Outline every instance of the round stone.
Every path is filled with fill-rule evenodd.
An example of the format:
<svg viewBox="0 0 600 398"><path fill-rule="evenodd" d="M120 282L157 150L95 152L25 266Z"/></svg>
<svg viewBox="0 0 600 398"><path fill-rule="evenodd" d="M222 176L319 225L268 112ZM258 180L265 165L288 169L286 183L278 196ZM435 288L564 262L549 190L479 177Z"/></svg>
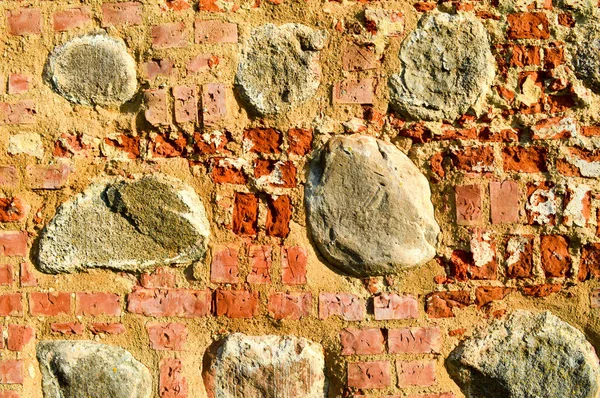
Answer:
<svg viewBox="0 0 600 398"><path fill-rule="evenodd" d="M449 373L461 388L467 398L501 397L506 398L554 397L585 398L595 398L599 395L600 365L594 349L579 330L561 320L549 312L537 313L526 311L516 311L505 320L499 320L462 343L451 353L446 362Z"/></svg>
<svg viewBox="0 0 600 398"><path fill-rule="evenodd" d="M132 98L136 91L137 87L136 67L135 62L128 52L124 42L119 39L100 34L77 37L54 49L47 61L45 76L55 91L68 100L75 103L85 105L120 105Z"/></svg>
<svg viewBox="0 0 600 398"><path fill-rule="evenodd" d="M263 115L275 114L285 112L305 102L313 96L319 87L321 75L321 70L319 62L319 51L324 47L327 36L326 31L316 31L306 26L299 24L285 24L278 27L272 24L267 24L256 28L251 32L250 37L244 45L237 71L235 82L241 96L256 114Z"/></svg>
<svg viewBox="0 0 600 398"><path fill-rule="evenodd" d="M403 115L414 119L433 120L454 120L486 96L495 74L495 62L490 50L490 46L485 28L475 17L468 14L460 14L432 13L421 18L415 31L408 36L402 45L399 56L401 63L400 72L392 76L389 81L391 107Z"/></svg>
<svg viewBox="0 0 600 398"><path fill-rule="evenodd" d="M584 82L590 89L596 93L600 93L600 31L597 27L598 22L593 23L588 22L578 29L574 37L571 47L574 54L572 61L576 76Z"/></svg>
<svg viewBox="0 0 600 398"><path fill-rule="evenodd" d="M435 219L428 181L408 157L391 144L366 136L336 136L328 141L311 162L308 179L305 189L305 200L309 227L315 244L326 260L343 272L360 277L391 274L403 269L423 264L434 257L439 227Z"/></svg>

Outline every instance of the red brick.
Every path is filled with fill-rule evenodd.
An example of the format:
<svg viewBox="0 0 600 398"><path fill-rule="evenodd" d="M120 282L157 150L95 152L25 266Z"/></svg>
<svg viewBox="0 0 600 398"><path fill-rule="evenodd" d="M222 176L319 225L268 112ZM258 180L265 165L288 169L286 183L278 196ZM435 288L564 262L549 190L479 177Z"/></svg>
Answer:
<svg viewBox="0 0 600 398"><path fill-rule="evenodd" d="M271 257L272 250L271 246L263 245L250 245L248 250L249 252L248 256L251 268L250 272L247 277L247 282L253 284L271 283L270 272L272 261L272 255Z"/></svg>
<svg viewBox="0 0 600 398"><path fill-rule="evenodd" d="M211 177L214 182L218 184L241 184L245 185L247 181L243 168L243 160L239 159L234 159L215 157L210 159L211 169Z"/></svg>
<svg viewBox="0 0 600 398"><path fill-rule="evenodd" d="M567 237L556 235L543 235L541 238L541 263L546 277L564 277L568 275L571 265L571 258L568 251L569 241Z"/></svg>
<svg viewBox="0 0 600 398"><path fill-rule="evenodd" d="M211 292L207 290L164 289L148 289L138 288L128 295L128 311L133 313L140 314L147 316L155 316L200 317L209 315L211 310Z"/></svg>
<svg viewBox="0 0 600 398"><path fill-rule="evenodd" d="M36 103L32 100L22 100L9 103L0 103L0 124L14 125L27 124L32 124L36 121L35 117L37 113L36 108Z"/></svg>
<svg viewBox="0 0 600 398"><path fill-rule="evenodd" d="M544 65L545 69L550 70L556 68L561 65L565 63L565 56L563 47L554 43L551 43L550 46L544 49Z"/></svg>
<svg viewBox="0 0 600 398"><path fill-rule="evenodd" d="M186 64L186 68L188 73L197 73L206 71L211 68L215 67L220 63L220 59L218 56L210 54L201 54L189 60Z"/></svg>
<svg viewBox="0 0 600 398"><path fill-rule="evenodd" d="M188 33L184 22L175 22L173 23L167 23L155 26L153 26L151 30L152 42L152 47L156 49L180 48L188 46Z"/></svg>
<svg viewBox="0 0 600 398"><path fill-rule="evenodd" d="M195 23L195 43L199 44L216 43L238 43L238 29L237 24L233 23L224 22L216 20L212 20L200 21L198 19Z"/></svg>
<svg viewBox="0 0 600 398"><path fill-rule="evenodd" d="M202 86L202 120L204 124L210 124L215 123L223 119L227 116L226 95L226 88L224 84L218 83L209 83Z"/></svg>
<svg viewBox="0 0 600 398"><path fill-rule="evenodd" d="M120 296L118 294L102 292L93 293L91 292L81 292L76 294L77 302L77 309L76 314L86 316L97 316L101 315L118 316L121 314Z"/></svg>
<svg viewBox="0 0 600 398"><path fill-rule="evenodd" d="M450 392L446 393L437 393L433 394L417 395L410 395L406 397L408 398L456 398L454 394Z"/></svg>
<svg viewBox="0 0 600 398"><path fill-rule="evenodd" d="M388 329L388 349L390 353L426 354L435 353L440 353L442 345L442 339L440 327L417 327L413 328Z"/></svg>
<svg viewBox="0 0 600 398"><path fill-rule="evenodd" d="M530 173L544 172L548 171L547 164L547 148L543 147L523 147L516 146L512 147L507 147L503 148L503 153L504 171L512 171Z"/></svg>
<svg viewBox="0 0 600 398"><path fill-rule="evenodd" d="M369 78L358 80L346 80L334 83L333 94L333 102L340 104L372 104L374 97L374 79Z"/></svg>
<svg viewBox="0 0 600 398"><path fill-rule="evenodd" d="M60 164L46 165L28 165L26 168L26 173L28 182L28 186L32 189L44 189L51 190L63 188L66 184L71 171L70 167L67 164L61 163Z"/></svg>
<svg viewBox="0 0 600 398"><path fill-rule="evenodd" d="M258 211L258 199L256 195L251 193L246 193L236 192L235 197L232 228L234 233L241 235L257 235Z"/></svg>
<svg viewBox="0 0 600 398"><path fill-rule="evenodd" d="M570 138L577 128L576 123L571 117L553 117L551 118L543 119L537 122L531 129L533 133L532 139L536 140L539 139L563 139Z"/></svg>
<svg viewBox="0 0 600 398"><path fill-rule="evenodd" d="M30 89L31 81L31 76L22 74L10 74L8 82L8 94L12 95L25 93Z"/></svg>
<svg viewBox="0 0 600 398"><path fill-rule="evenodd" d="M584 281L592 278L596 279L600 279L600 243L589 243L583 247L582 251L580 264L578 276L579 281Z"/></svg>
<svg viewBox="0 0 600 398"><path fill-rule="evenodd" d="M140 142L141 140L139 136L129 136L125 134L120 134L113 138L105 137L104 142L105 144L115 148L119 151L124 153L125 156L129 159L134 159L140 157ZM143 94L146 96L146 93Z"/></svg>
<svg viewBox="0 0 600 398"><path fill-rule="evenodd" d="M34 329L30 327L22 325L10 324L8 327L8 331L7 348L12 351L23 351L24 347L34 338Z"/></svg>
<svg viewBox="0 0 600 398"><path fill-rule="evenodd" d="M478 173L493 172L495 169L495 158L493 148L487 145L485 146L479 146L462 148L451 152L452 162L457 169L467 172Z"/></svg>
<svg viewBox="0 0 600 398"><path fill-rule="evenodd" d="M180 132L173 134L166 133L162 134L153 134L150 138L149 148L153 157L160 157L169 158L182 156L187 146L187 139L182 132Z"/></svg>
<svg viewBox="0 0 600 398"><path fill-rule="evenodd" d="M308 154L312 149L313 132L309 129L293 128L288 130L288 141L289 147L288 152L295 155L304 156Z"/></svg>
<svg viewBox="0 0 600 398"><path fill-rule="evenodd" d="M12 265L8 264L4 264L0 265L0 285L5 286L12 286L12 285L14 281L13 270Z"/></svg>
<svg viewBox="0 0 600 398"><path fill-rule="evenodd" d="M180 323L151 323L146 326L148 332L150 343L150 347L155 350L174 350L179 351L183 350L187 339L188 332L186 326Z"/></svg>
<svg viewBox="0 0 600 398"><path fill-rule="evenodd" d="M296 246L292 247L281 247L282 280L283 284L296 285L306 284L307 281L306 276L307 254L306 250L301 247Z"/></svg>
<svg viewBox="0 0 600 398"><path fill-rule="evenodd" d="M12 35L17 35L21 36L33 34L40 34L42 31L42 22L40 10L35 8L18 8L20 9L6 11L8 29L8 33Z"/></svg>
<svg viewBox="0 0 600 398"><path fill-rule="evenodd" d="M238 254L239 246L235 244L232 244L227 246L223 245L218 245L214 247L213 246L210 279L212 283L238 283L239 281Z"/></svg>
<svg viewBox="0 0 600 398"><path fill-rule="evenodd" d="M539 285L527 286L521 288L522 293L527 296L540 297L546 297L561 290L563 286L560 284L543 284Z"/></svg>
<svg viewBox="0 0 600 398"><path fill-rule="evenodd" d="M571 27L575 27L576 21L574 18L571 13L562 13L558 15L558 23L563 26Z"/></svg>
<svg viewBox="0 0 600 398"><path fill-rule="evenodd" d="M475 292L476 297L475 302L478 309L483 307L494 301L498 301L504 299L514 289L498 286L483 286L477 288Z"/></svg>
<svg viewBox="0 0 600 398"><path fill-rule="evenodd" d="M195 87L183 86L175 86L173 89L175 121L178 123L183 123L190 122L195 123L198 119L198 101Z"/></svg>
<svg viewBox="0 0 600 398"><path fill-rule="evenodd" d="M93 323L89 326L89 330L95 335L100 334L123 334L126 330L123 324L119 323Z"/></svg>
<svg viewBox="0 0 600 398"><path fill-rule="evenodd" d="M268 302L268 308L269 316L277 320L281 320L285 319L292 320L298 320L302 318L310 316L312 304L312 293L285 293L277 292L270 294Z"/></svg>
<svg viewBox="0 0 600 398"><path fill-rule="evenodd" d="M226 316L230 318L251 318L257 315L259 311L258 304L259 296L258 292L254 292L243 290L216 290L216 316Z"/></svg>
<svg viewBox="0 0 600 398"><path fill-rule="evenodd" d="M0 360L0 384L23 384L24 378L24 364L23 360Z"/></svg>
<svg viewBox="0 0 600 398"><path fill-rule="evenodd" d="M426 296L426 312L430 318L441 318L454 317L454 308L462 308L471 304L470 295L468 291L448 291L446 292L435 292L431 293Z"/></svg>
<svg viewBox="0 0 600 398"><path fill-rule="evenodd" d="M514 181L509 181L507 180L502 182L492 181L489 188L490 192L490 202L491 220L493 224L512 223L518 222L519 214L519 191L518 184Z"/></svg>
<svg viewBox="0 0 600 398"><path fill-rule="evenodd" d="M14 166L0 166L0 187L16 187L19 183L19 174L17 170Z"/></svg>
<svg viewBox="0 0 600 398"><path fill-rule="evenodd" d="M292 188L296 187L296 175L297 171L293 161L278 161L263 159L255 159L254 174L260 184L264 184L266 181L271 187Z"/></svg>
<svg viewBox="0 0 600 398"><path fill-rule="evenodd" d="M527 192L528 202L526 206L529 224L548 225L555 225L557 213L561 206L561 197L558 193L554 183L547 181L527 184Z"/></svg>
<svg viewBox="0 0 600 398"><path fill-rule="evenodd" d="M435 362L428 360L408 361L396 360L396 366L398 374L398 386L401 388L412 386L421 386L425 387L434 385L437 381L435 373Z"/></svg>
<svg viewBox="0 0 600 398"><path fill-rule="evenodd" d="M364 300L350 293L319 293L319 318L323 320L331 316L338 316L347 321L359 321L364 319L366 308Z"/></svg>
<svg viewBox="0 0 600 398"><path fill-rule="evenodd" d="M4 391L0 391L0 398L21 398L21 397L16 391L10 390L2 390Z"/></svg>
<svg viewBox="0 0 600 398"><path fill-rule="evenodd" d="M541 65L540 48L537 46L524 46L516 45L512 47L512 57L510 61L510 66L522 67L536 65Z"/></svg>
<svg viewBox="0 0 600 398"><path fill-rule="evenodd" d="M140 276L140 283L142 287L147 288L174 288L176 284L176 275L168 267L162 267L158 268L151 273L145 273Z"/></svg>
<svg viewBox="0 0 600 398"><path fill-rule="evenodd" d="M340 335L342 350L342 355L371 355L382 354L384 350L384 338L381 329L377 328L367 328L363 329L348 328L341 330Z"/></svg>
<svg viewBox="0 0 600 398"><path fill-rule="evenodd" d="M379 389L391 386L390 365L389 361L373 361L371 362L366 362L348 363L348 386L351 387L365 389Z"/></svg>
<svg viewBox="0 0 600 398"><path fill-rule="evenodd" d="M509 28L507 33L508 39L546 39L550 36L548 19L544 13L515 13L513 14L508 14L507 17Z"/></svg>
<svg viewBox="0 0 600 398"><path fill-rule="evenodd" d="M52 331L55 332L60 333L64 335L82 335L84 331L83 324L79 322L66 322L64 323L52 323L50 326Z"/></svg>
<svg viewBox="0 0 600 398"><path fill-rule="evenodd" d="M55 316L63 314L70 314L71 310L71 297L70 293L58 293L50 292L46 293L42 292L33 292L29 294L29 306L31 315L36 316Z"/></svg>
<svg viewBox="0 0 600 398"><path fill-rule="evenodd" d="M592 201L591 188L586 185L567 184L564 204L563 223L568 226L574 226L586 227L589 221L591 213Z"/></svg>
<svg viewBox="0 0 600 398"><path fill-rule="evenodd" d="M22 297L21 293L7 293L5 294L0 294L0 316L23 316L23 312Z"/></svg>
<svg viewBox="0 0 600 398"><path fill-rule="evenodd" d="M53 30L59 32L66 31L87 26L92 23L90 7L84 6L83 7L79 7L57 12L53 14Z"/></svg>
<svg viewBox="0 0 600 398"><path fill-rule="evenodd" d="M388 320L403 319L418 318L419 307L417 299L411 295L400 295L393 293L383 293L374 297L374 315L376 320Z"/></svg>
<svg viewBox="0 0 600 398"><path fill-rule="evenodd" d="M280 153L280 147L282 140L281 134L277 131L271 128L252 128L244 131L243 142L244 149L245 149L251 152L273 154Z"/></svg>
<svg viewBox="0 0 600 398"><path fill-rule="evenodd" d="M0 241L1 255L6 256L27 256L27 232L23 231L0 231Z"/></svg>
<svg viewBox="0 0 600 398"><path fill-rule="evenodd" d="M365 46L354 43L347 44L342 54L342 68L347 71L359 71L375 69L379 67L379 63L375 53L374 47Z"/></svg>
<svg viewBox="0 0 600 398"><path fill-rule="evenodd" d="M0 198L0 222L15 222L22 221L26 218L29 206L16 196L12 198Z"/></svg>
<svg viewBox="0 0 600 398"><path fill-rule="evenodd" d="M104 27L126 25L124 24L134 25L138 25L142 24L142 4L138 2L119 2L115 3L102 3L102 12L103 16L102 21L102 26Z"/></svg>
<svg viewBox="0 0 600 398"><path fill-rule="evenodd" d="M481 189L479 185L468 185L464 186L456 186L455 189L456 211L456 220L458 225L472 225L481 223L482 219L482 202Z"/></svg>
<svg viewBox="0 0 600 398"><path fill-rule="evenodd" d="M144 67L147 78L151 80L160 75L163 76L170 76L172 73L174 65L173 61L169 59L152 59L145 63L144 62Z"/></svg>
<svg viewBox="0 0 600 398"><path fill-rule="evenodd" d="M290 231L289 224L292 217L292 207L291 198L285 194L280 196L267 196L267 203L266 232L267 236L272 236L280 238L284 238L287 237Z"/></svg>
<svg viewBox="0 0 600 398"><path fill-rule="evenodd" d="M508 278L533 278L533 236L529 235L515 235L509 237L507 241L505 258L506 274Z"/></svg>
<svg viewBox="0 0 600 398"><path fill-rule="evenodd" d="M172 358L163 358L160 363L159 388L159 396L162 398L186 398L188 395L188 384L183 372L183 366L180 359Z"/></svg>
<svg viewBox="0 0 600 398"><path fill-rule="evenodd" d="M146 105L146 109L144 113L145 119L154 126L164 125L169 124L168 117L167 93L166 89L153 89L144 91L144 102Z"/></svg>

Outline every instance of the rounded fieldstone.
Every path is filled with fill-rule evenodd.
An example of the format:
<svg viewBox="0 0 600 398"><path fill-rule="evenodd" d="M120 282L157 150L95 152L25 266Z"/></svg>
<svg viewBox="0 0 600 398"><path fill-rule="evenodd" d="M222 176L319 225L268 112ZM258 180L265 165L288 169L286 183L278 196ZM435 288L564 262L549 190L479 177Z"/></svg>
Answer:
<svg viewBox="0 0 600 398"><path fill-rule="evenodd" d="M488 398L492 397L513 398L544 398L549 397L596 398L599 393L600 368L595 350L585 337L582 332L548 312L534 313L527 311L516 311L505 320L499 320L462 343L452 352L446 361L446 365L451 376L459 385L467 398Z"/></svg>
<svg viewBox="0 0 600 398"><path fill-rule="evenodd" d="M408 157L391 144L366 136L336 136L328 141L311 162L305 195L308 223L315 245L328 262L342 271L360 277L391 274L403 269L423 264L435 256L435 247L440 229L435 219L428 181Z"/></svg>
<svg viewBox="0 0 600 398"><path fill-rule="evenodd" d="M490 50L488 35L483 25L475 17L468 14L431 13L421 18L415 31L408 36L402 45L399 55L401 66L400 72L389 79L390 103L395 110L403 115L414 119L433 120L453 120L465 113L486 95L495 75L495 62Z"/></svg>
<svg viewBox="0 0 600 398"><path fill-rule="evenodd" d="M235 83L241 96L256 114L263 115L275 114L285 112L305 102L315 94L319 86L321 77L321 68L319 62L319 51L324 47L327 36L326 31L316 31L306 26L299 24L285 24L278 27L272 24L266 24L252 30L249 38L244 45L236 74Z"/></svg>
<svg viewBox="0 0 600 398"><path fill-rule="evenodd" d="M137 88L136 66L123 41L119 39L100 34L94 34L75 38L54 49L48 59L45 72L45 76L56 92L71 102L84 105L120 105L132 98Z"/></svg>
<svg viewBox="0 0 600 398"><path fill-rule="evenodd" d="M600 31L597 27L598 21L585 23L576 33L572 40L571 51L573 53L572 62L575 75L580 79L594 92L600 94Z"/></svg>

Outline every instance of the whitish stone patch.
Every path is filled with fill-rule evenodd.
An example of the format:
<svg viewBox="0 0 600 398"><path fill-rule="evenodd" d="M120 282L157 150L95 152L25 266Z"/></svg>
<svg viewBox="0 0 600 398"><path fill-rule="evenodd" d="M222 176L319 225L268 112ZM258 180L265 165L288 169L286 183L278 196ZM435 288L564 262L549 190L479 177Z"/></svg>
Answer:
<svg viewBox="0 0 600 398"><path fill-rule="evenodd" d="M121 398L150 398L152 390L152 378L148 369L127 351L118 347L86 341L44 341L37 344L37 355L42 375L42 389L46 398L98 398L102 397Z"/></svg>
<svg viewBox="0 0 600 398"><path fill-rule="evenodd" d="M415 119L434 120L454 120L480 101L488 91L495 74L495 63L492 55L486 30L476 17L466 14L431 13L422 17L415 31L406 38L400 50L401 69L398 74L392 76L389 81L391 106L400 113Z"/></svg>
<svg viewBox="0 0 600 398"><path fill-rule="evenodd" d="M200 258L204 255L210 231L202 201L191 187L176 179L164 176L146 176L133 180L116 179L94 183L83 192L60 206L55 216L42 232L39 243L38 264L41 271L49 273L75 272L91 268L107 268L124 271L138 271L169 264L189 262Z"/></svg>
<svg viewBox="0 0 600 398"><path fill-rule="evenodd" d="M446 362L450 375L459 385L467 398L486 398L493 397L516 398L568 397L573 398L595 398L599 392L600 369L594 349L579 330L564 322L549 312L535 313L524 311L516 311L505 320L495 322L486 329L462 343L452 352Z"/></svg>
<svg viewBox="0 0 600 398"><path fill-rule="evenodd" d="M84 105L119 105L125 103L135 94L137 87L136 66L123 41L119 39L100 34L94 34L75 38L54 49L48 59L45 72L45 77L50 83L55 91L71 102Z"/></svg>
<svg viewBox="0 0 600 398"><path fill-rule="evenodd" d="M321 68L319 62L319 52L325 46L327 35L325 31L315 30L300 24L285 24L278 27L272 24L266 24L252 30L249 38L244 45L238 66L235 82L241 96L258 115L265 115L285 112L305 102L313 96L319 87L321 76Z"/></svg>
<svg viewBox="0 0 600 398"><path fill-rule="evenodd" d="M291 336L248 336L237 333L229 336L206 353L203 376L208 398L326 398L326 383L324 373L324 354L321 345L303 338Z"/></svg>
<svg viewBox="0 0 600 398"><path fill-rule="evenodd" d="M14 134L9 137L8 153L12 155L24 154L33 156L39 159L43 158L44 152L43 143L39 134L31 132Z"/></svg>
<svg viewBox="0 0 600 398"><path fill-rule="evenodd" d="M343 271L355 276L383 275L397 272L402 269L422 264L433 258L436 252L435 247L440 229L435 219L428 181L408 157L392 145L371 137L363 136L337 136L328 141L311 162L308 181L305 190L305 199L309 227L314 241L321 254L333 265Z"/></svg>

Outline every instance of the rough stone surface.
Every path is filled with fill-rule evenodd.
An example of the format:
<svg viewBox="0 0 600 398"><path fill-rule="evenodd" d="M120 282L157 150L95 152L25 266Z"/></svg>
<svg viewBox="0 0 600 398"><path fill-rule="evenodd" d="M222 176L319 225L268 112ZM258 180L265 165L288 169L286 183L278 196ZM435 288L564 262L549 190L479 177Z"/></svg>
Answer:
<svg viewBox="0 0 600 398"><path fill-rule="evenodd" d="M580 79L596 93L600 93L600 31L597 27L600 20L591 20L584 24L577 30L579 34L573 36L572 40L571 49L573 56L572 60L576 76Z"/></svg>
<svg viewBox="0 0 600 398"><path fill-rule="evenodd" d="M320 84L321 72L319 61L319 51L324 47L327 36L326 31L316 31L306 26L298 24L286 24L278 27L272 24L266 24L253 30L243 48L237 71L235 82L242 97L259 115L265 115L284 112L305 102L313 96Z"/></svg>
<svg viewBox="0 0 600 398"><path fill-rule="evenodd" d="M203 204L193 189L177 179L162 176L146 176L133 180L114 180L95 183L60 207L55 216L42 232L39 243L38 264L41 271L51 273L73 272L91 268L108 268L125 271L138 271L165 264L184 263L201 258L206 250L209 228Z"/></svg>
<svg viewBox="0 0 600 398"><path fill-rule="evenodd" d="M311 164L305 194L309 225L313 239L320 252L332 265L352 275L359 276L383 275L397 272L401 269L420 265L433 258L436 252L435 247L440 229L435 219L428 182L409 158L392 145L371 137L364 136L338 137L330 140L319 152Z"/></svg>
<svg viewBox="0 0 600 398"><path fill-rule="evenodd" d="M476 18L467 14L458 14L434 13L422 17L415 31L410 34L404 42L400 51L401 71L390 78L389 84L392 107L401 114L417 119L434 120L453 120L463 114L485 96L493 80L495 67L486 30Z"/></svg>
<svg viewBox="0 0 600 398"><path fill-rule="evenodd" d="M37 344L37 358L39 362L42 375L42 389L46 398L102 398L106 397L117 398L149 398L152 391L152 378L148 369L127 351L118 347L86 341L44 341Z"/></svg>
<svg viewBox="0 0 600 398"><path fill-rule="evenodd" d="M255 337L237 333L229 336L206 353L203 376L208 397L231 398L275 398L286 397L309 398L326 398L326 383L324 375L324 358L323 349L319 344L300 337L267 335Z"/></svg>
<svg viewBox="0 0 600 398"><path fill-rule="evenodd" d="M71 102L84 105L119 105L129 100L135 93L137 86L136 67L135 62L127 51L125 44L122 40L99 34L94 34L75 38L56 48L50 55L46 66L45 77L51 84L54 90Z"/></svg>
<svg viewBox="0 0 600 398"><path fill-rule="evenodd" d="M450 355L446 362L450 375L460 385L467 398L499 397L506 398L532 398L555 397L588 398L597 397L599 390L600 367L594 349L579 330L564 322L549 312L535 313L524 311L516 311L505 320L495 322L486 330L462 343Z"/></svg>

